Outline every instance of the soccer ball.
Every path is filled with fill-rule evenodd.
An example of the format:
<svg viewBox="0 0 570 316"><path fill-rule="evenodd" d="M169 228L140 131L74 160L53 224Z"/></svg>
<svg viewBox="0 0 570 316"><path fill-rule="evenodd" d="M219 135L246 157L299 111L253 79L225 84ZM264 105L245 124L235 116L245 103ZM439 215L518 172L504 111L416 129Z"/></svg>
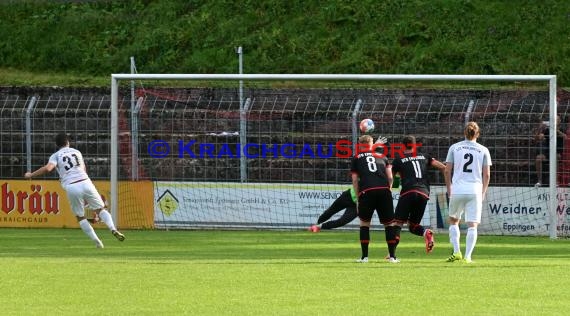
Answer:
<svg viewBox="0 0 570 316"><path fill-rule="evenodd" d="M366 133L372 132L374 129L374 122L370 119L363 119L360 123L359 127L361 132Z"/></svg>

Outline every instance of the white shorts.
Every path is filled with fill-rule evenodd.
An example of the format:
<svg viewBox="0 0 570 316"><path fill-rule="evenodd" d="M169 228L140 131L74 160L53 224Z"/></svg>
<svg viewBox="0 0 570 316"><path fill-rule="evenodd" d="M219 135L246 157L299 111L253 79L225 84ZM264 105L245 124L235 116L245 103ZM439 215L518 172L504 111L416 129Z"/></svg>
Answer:
<svg viewBox="0 0 570 316"><path fill-rule="evenodd" d="M452 194L450 198L449 207L449 216L456 219L460 219L464 211L465 213L465 222L481 223L482 205L482 194Z"/></svg>
<svg viewBox="0 0 570 316"><path fill-rule="evenodd" d="M64 187L73 212L76 216L81 217L85 217L84 206L86 202L89 208L95 210L100 209L106 207L100 195L91 180L88 179L83 181L66 185Z"/></svg>

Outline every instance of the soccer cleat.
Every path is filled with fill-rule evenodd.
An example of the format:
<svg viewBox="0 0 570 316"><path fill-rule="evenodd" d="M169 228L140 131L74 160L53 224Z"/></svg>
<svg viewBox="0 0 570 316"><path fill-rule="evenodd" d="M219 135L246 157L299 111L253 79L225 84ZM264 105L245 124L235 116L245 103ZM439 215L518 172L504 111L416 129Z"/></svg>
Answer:
<svg viewBox="0 0 570 316"><path fill-rule="evenodd" d="M433 233L430 229L426 229L424 236L426 247L426 253L430 254L433 250L434 244L434 240Z"/></svg>
<svg viewBox="0 0 570 316"><path fill-rule="evenodd" d="M359 263L368 263L368 257L362 257L364 258L357 259L356 262Z"/></svg>
<svg viewBox="0 0 570 316"><path fill-rule="evenodd" d="M462 260L464 261L462 262L469 264L473 263L472 259L468 258L466 258Z"/></svg>
<svg viewBox="0 0 570 316"><path fill-rule="evenodd" d="M310 225L309 231L314 232L312 233L316 233L319 232L321 228L317 225L312 225L311 227Z"/></svg>
<svg viewBox="0 0 570 316"><path fill-rule="evenodd" d="M100 241L96 241L96 248L97 248L101 249L104 248L104 247L103 243L99 240Z"/></svg>
<svg viewBox="0 0 570 316"><path fill-rule="evenodd" d="M122 242L123 241L125 240L125 236L121 233L118 231L116 230L112 232L113 236L118 240Z"/></svg>
<svg viewBox="0 0 570 316"><path fill-rule="evenodd" d="M389 263L400 263L400 260L394 257L390 257L388 260Z"/></svg>
<svg viewBox="0 0 570 316"><path fill-rule="evenodd" d="M448 262L453 262L462 260L463 257L462 256L461 252L457 252L459 253L454 253L445 261Z"/></svg>

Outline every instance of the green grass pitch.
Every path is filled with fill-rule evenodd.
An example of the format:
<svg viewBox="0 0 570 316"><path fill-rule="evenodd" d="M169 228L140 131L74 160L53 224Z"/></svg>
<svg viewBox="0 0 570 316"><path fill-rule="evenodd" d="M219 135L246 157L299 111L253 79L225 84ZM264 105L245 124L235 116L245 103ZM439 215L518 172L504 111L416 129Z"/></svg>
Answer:
<svg viewBox="0 0 570 316"><path fill-rule="evenodd" d="M0 262L2 269L0 280L0 314L6 315L365 315L568 315L570 300L570 239L551 240L543 237L514 237L480 236L474 256L474 264L444 262L450 251L447 234L436 235L436 248L432 254L426 256L422 239L404 231L398 251L401 264L389 264L382 259L387 252L382 231L371 231L370 262L366 264L354 263L360 253L357 231L328 231L315 234L298 231L126 231L127 240L122 243L115 240L107 230L97 230L107 248L97 250L79 229L12 229L2 228L0 232Z"/></svg>

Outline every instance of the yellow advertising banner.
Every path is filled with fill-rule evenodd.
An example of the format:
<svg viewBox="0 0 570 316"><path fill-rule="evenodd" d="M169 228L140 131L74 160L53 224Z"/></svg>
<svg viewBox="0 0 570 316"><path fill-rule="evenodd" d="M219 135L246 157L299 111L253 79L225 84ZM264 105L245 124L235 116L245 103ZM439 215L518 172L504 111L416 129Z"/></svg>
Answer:
<svg viewBox="0 0 570 316"><path fill-rule="evenodd" d="M0 227L21 227L78 228L79 226L67 200L66 192L57 180L32 180L0 180ZM125 181L119 183L118 220L116 224L120 229L137 228L153 228L154 224L153 205L153 184L149 181L143 181L135 182ZM105 202L109 205L110 181L94 181L95 186ZM86 208L86 218L93 218L93 212ZM94 227L104 227L104 224L100 223Z"/></svg>

